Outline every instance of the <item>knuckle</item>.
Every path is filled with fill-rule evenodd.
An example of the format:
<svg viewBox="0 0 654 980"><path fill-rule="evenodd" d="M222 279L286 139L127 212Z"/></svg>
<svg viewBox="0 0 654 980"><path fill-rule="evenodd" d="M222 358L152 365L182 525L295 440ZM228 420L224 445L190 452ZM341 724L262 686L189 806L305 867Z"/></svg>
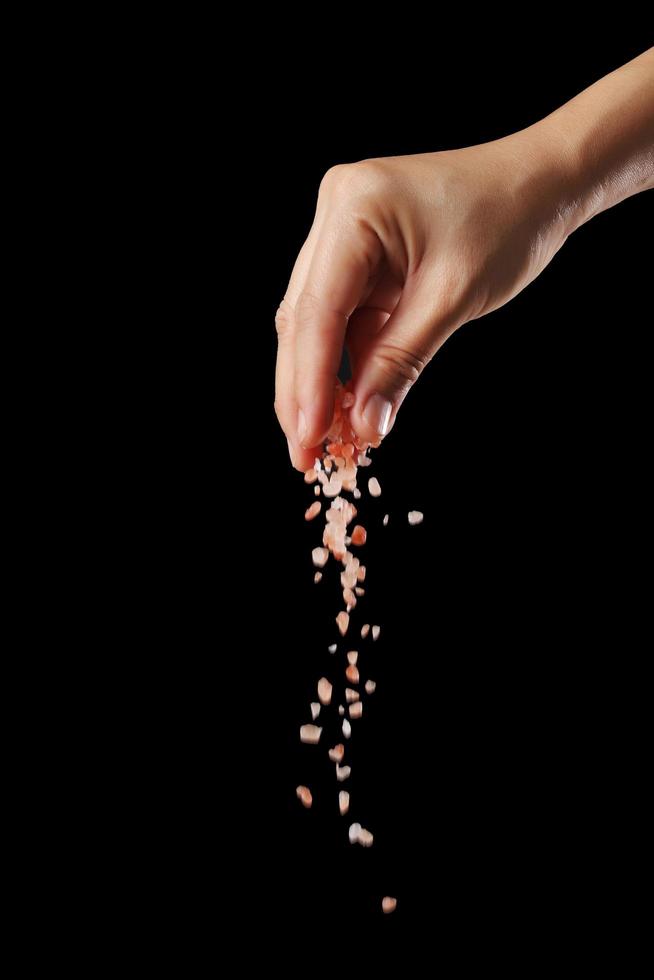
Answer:
<svg viewBox="0 0 654 980"><path fill-rule="evenodd" d="M380 159L371 159L348 164L341 164L330 168L325 175L321 184L321 193L326 193L338 199L354 200L358 201L376 198L384 194L392 183L392 177L387 163Z"/></svg>
<svg viewBox="0 0 654 980"><path fill-rule="evenodd" d="M284 298L277 311L275 317L275 325L278 338L280 341L285 340L292 328L292 312L287 300Z"/></svg>
<svg viewBox="0 0 654 980"><path fill-rule="evenodd" d="M375 353L379 367L392 384L402 392L407 391L416 381L430 360L430 353L423 351L411 350L395 343L382 343Z"/></svg>

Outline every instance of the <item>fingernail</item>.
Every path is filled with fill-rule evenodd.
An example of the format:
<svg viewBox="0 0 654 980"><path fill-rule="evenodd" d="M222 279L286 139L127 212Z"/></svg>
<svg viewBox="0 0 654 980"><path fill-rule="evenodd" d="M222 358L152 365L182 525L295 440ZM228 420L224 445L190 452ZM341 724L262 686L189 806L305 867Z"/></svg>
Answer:
<svg viewBox="0 0 654 980"><path fill-rule="evenodd" d="M363 412L363 417L369 426L377 432L382 437L386 435L389 429L392 410L392 403L378 392L369 397Z"/></svg>
<svg viewBox="0 0 654 980"><path fill-rule="evenodd" d="M300 445L304 446L304 440L307 433L307 426L305 417L304 413L301 408L298 411L298 424L297 422L298 440Z"/></svg>

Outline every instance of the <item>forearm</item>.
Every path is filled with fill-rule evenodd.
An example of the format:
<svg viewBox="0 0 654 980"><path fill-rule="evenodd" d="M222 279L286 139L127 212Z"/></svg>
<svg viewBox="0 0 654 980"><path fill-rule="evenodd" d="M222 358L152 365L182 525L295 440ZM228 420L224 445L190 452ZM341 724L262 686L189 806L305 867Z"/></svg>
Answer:
<svg viewBox="0 0 654 980"><path fill-rule="evenodd" d="M654 47L602 79L531 128L546 153L557 155L564 177L560 213L569 234L598 213L641 191L654 187Z"/></svg>

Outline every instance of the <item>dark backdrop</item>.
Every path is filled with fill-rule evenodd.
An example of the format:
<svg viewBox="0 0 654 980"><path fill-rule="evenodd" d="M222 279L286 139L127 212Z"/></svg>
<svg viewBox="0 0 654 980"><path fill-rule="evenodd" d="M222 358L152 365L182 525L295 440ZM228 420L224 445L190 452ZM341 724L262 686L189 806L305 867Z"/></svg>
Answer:
<svg viewBox="0 0 654 980"><path fill-rule="evenodd" d="M373 458L383 497L360 502L368 529L366 595L353 621L382 624L381 641L338 645L361 650L362 672L379 683L348 748L353 767L351 816L341 820L336 809L337 785L325 757L327 745L303 747L297 739L319 676L339 677L326 645L336 639L333 619L340 606L334 572L314 587L310 551L319 541L318 523L305 525L302 512L314 498L288 463L285 442L273 416L274 314L311 219L319 180L331 164L368 157L448 148L493 139L529 124L646 47L648 37L604 38L602 45L553 27L545 38L534 28L521 44L476 45L398 40L404 54L313 53L300 45L283 49L246 98L247 148L230 163L234 178L244 177L243 241L234 248L233 264L248 282L225 329L235 346L243 386L230 401L228 416L251 450L249 516L237 541L246 558L235 648L222 650L238 679L225 698L239 717L229 744L245 788L223 787L236 820L249 828L237 853L244 875L243 913L251 922L278 921L289 941L310 921L338 933L381 922L380 895L397 894L400 907L382 926L391 931L426 917L442 939L466 949L507 948L517 934L560 937L579 932L592 894L601 906L614 867L605 854L616 800L637 812L630 746L636 739L626 705L637 678L642 646L631 634L632 612L642 605L629 551L644 533L650 313L652 195L636 196L575 233L538 280L504 308L456 332L409 395L391 436ZM357 819L376 833L370 852L347 844L348 819ZM294 797L298 782L312 786L315 806L306 813ZM417 507L426 513L423 526L408 529L405 512Z"/></svg>

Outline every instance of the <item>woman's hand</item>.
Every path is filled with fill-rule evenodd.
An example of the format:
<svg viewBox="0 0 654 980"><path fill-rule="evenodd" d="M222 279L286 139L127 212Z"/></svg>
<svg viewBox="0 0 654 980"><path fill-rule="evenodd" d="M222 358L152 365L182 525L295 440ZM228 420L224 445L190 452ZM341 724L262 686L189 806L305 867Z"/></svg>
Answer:
<svg viewBox="0 0 654 980"><path fill-rule="evenodd" d="M572 231L593 214L654 182L654 75L651 51L591 88L540 124L496 142L453 151L364 161L331 169L321 183L314 223L299 256L276 319L279 343L276 382L276 409L294 465L303 470L311 465L332 420L334 383L345 343L351 360L355 401L349 417L361 443L377 444L390 430L405 395L436 351L458 326L498 308L518 293L542 271ZM641 95L640 110L633 110L634 87ZM607 100L613 94L614 115L608 119ZM612 81L608 91L594 91Z"/></svg>

